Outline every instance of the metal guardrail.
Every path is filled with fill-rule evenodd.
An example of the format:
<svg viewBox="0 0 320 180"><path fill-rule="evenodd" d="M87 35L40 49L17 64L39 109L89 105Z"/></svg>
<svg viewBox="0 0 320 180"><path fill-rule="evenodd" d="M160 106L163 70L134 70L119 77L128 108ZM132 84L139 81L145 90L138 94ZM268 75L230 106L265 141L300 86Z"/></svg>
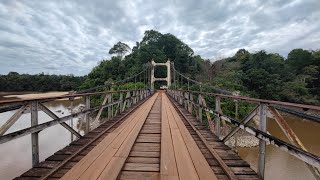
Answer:
<svg viewBox="0 0 320 180"><path fill-rule="evenodd" d="M79 121L85 124L85 134L90 132L90 121L89 114L93 112L98 112L94 119L94 122L99 121L103 110L107 108L107 119L110 119L119 113L121 113L127 108L151 95L153 93L148 89L140 89L138 90L130 90L110 91L90 93L71 94L59 96L46 97L27 99L8 100L0 101L0 106L11 105L6 107L5 111L10 111L18 109L12 107L20 107L0 128L0 144L2 144L29 134L31 134L32 154L32 165L35 166L39 161L39 139L38 135L40 131L55 125L60 124L78 138L82 135L64 122L80 116L84 116L85 117ZM53 101L61 99L66 99L72 102L77 97L81 97L85 98L85 109L74 114L71 109L71 114L63 117L58 117L57 115L44 105L44 102ZM31 113L31 126L27 128L6 134L7 130L25 113ZM38 111L43 111L53 119L49 121L38 125ZM101 105L95 107L91 107L90 98L92 96L104 96L104 99Z"/></svg>
<svg viewBox="0 0 320 180"><path fill-rule="evenodd" d="M190 113L195 114L198 120L202 122L204 113L210 129L217 136L224 142L228 141L236 132L242 129L259 139L259 151L258 174L262 180L264 177L265 165L266 143L269 143L294 156L306 163L306 164L316 178L319 179L320 177L319 169L320 165L320 157L307 151L303 144L290 127L278 111L277 109L285 111L286 110L291 112L293 108L311 109L316 111L320 111L320 107L316 106L268 100L252 98L240 96L194 91L168 89L168 94L180 104L184 106ZM236 103L235 107L238 108L238 102L242 101L256 104L256 107L241 121L223 114L221 107L221 99L232 99ZM266 129L267 121L267 112L273 114L276 122L292 144L290 144L275 137L267 133ZM220 130L220 125L221 121L225 121L235 126L224 138L221 137ZM208 107L205 98L210 96L215 98L215 109ZM259 127L254 127L247 124L257 115L260 121L256 125ZM304 116L314 122L319 123L316 116L308 115ZM300 118L301 113L297 114ZM236 108L236 113L239 111ZM212 121L212 114L214 118Z"/></svg>

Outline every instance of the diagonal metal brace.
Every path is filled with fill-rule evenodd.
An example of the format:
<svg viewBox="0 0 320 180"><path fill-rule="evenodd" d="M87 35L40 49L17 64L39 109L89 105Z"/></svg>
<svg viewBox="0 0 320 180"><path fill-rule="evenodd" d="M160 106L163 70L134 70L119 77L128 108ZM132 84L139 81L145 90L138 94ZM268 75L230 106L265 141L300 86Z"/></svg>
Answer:
<svg viewBox="0 0 320 180"><path fill-rule="evenodd" d="M21 106L19 110L6 121L0 128L0 136L4 134L14 123L18 120L27 108L27 107L28 106L25 105Z"/></svg>
<svg viewBox="0 0 320 180"><path fill-rule="evenodd" d="M259 110L259 106L257 106L243 119L242 123L245 124L246 124L255 116L256 116ZM225 143L227 141L237 132L241 129L238 125L237 127L234 128L229 134L224 137L222 141Z"/></svg>
<svg viewBox="0 0 320 180"><path fill-rule="evenodd" d="M49 116L54 119L58 119L60 118L49 109L43 105L44 104L39 103L39 108ZM79 133L67 124L64 122L59 123L65 128L68 130L77 137L79 138L82 137Z"/></svg>

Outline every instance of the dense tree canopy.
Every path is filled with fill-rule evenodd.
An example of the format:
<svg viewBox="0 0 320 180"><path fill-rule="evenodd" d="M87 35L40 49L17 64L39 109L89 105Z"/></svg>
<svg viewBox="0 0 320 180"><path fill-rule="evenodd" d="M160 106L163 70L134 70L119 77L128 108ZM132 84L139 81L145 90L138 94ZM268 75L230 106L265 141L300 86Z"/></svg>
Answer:
<svg viewBox="0 0 320 180"><path fill-rule="evenodd" d="M16 72L11 72L6 75L0 75L0 91L37 91L41 92L50 91L64 91L77 90L80 85L84 82L84 77L78 77L71 75L46 75L42 73L40 74L34 75L24 74L20 74Z"/></svg>
<svg viewBox="0 0 320 180"><path fill-rule="evenodd" d="M264 51L260 51L255 53L251 53L241 48L233 57L224 59L214 63L210 66L216 66L216 64L220 64L220 69L214 69L212 73L217 75L211 82L212 85L233 91L237 90L248 95L260 98L280 100L300 103L319 104L320 98L320 70L319 66L320 56L320 51L309 51L301 49L295 49L290 52L287 59L286 59L278 54L268 53Z"/></svg>
<svg viewBox="0 0 320 180"><path fill-rule="evenodd" d="M169 59L175 63L175 67L181 72L193 77L198 76L201 69L201 64L204 62L200 56L194 56L193 50L187 45L173 35L171 34L162 34L154 30L150 30L145 32L144 36L140 42L136 42L136 45L132 48L132 52L128 55L127 54L121 62L121 58L117 57L112 57L111 60L105 60L101 61L99 65L92 70L89 74L87 79L82 88L87 88L98 85L102 85L107 81L114 81L122 79L143 70L148 62L150 62L152 59L156 62L165 62ZM164 77L166 74L166 70L160 68L155 70L155 75L158 77Z"/></svg>
<svg viewBox="0 0 320 180"><path fill-rule="evenodd" d="M115 54L122 59L125 54L129 52L130 52L131 48L126 44L121 42L119 42L113 46L109 51L109 54L113 55L114 54Z"/></svg>

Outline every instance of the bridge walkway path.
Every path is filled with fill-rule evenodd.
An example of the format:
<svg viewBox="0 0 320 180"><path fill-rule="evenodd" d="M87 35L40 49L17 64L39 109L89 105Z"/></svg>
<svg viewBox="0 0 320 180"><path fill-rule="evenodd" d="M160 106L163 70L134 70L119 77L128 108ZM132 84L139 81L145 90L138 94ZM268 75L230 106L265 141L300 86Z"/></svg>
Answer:
<svg viewBox="0 0 320 180"><path fill-rule="evenodd" d="M80 179L178 179L258 179L257 175L250 167L250 166L228 147L221 142L207 129L205 125L197 121L194 117L173 101L163 92L157 92L143 103L133 112L126 117L121 124L109 130L107 134L101 138L95 146L86 151L85 155L75 162L70 159L73 163L67 167L63 166L56 172L49 176L39 176L33 175L35 179L41 178L50 179L63 179L67 180ZM27 179L23 174L20 178Z"/></svg>

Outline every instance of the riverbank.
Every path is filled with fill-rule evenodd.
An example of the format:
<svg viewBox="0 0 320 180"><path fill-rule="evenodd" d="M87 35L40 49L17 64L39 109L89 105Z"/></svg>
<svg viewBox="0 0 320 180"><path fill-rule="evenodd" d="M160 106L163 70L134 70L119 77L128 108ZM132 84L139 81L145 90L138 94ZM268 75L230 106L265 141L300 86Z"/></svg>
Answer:
<svg viewBox="0 0 320 180"><path fill-rule="evenodd" d="M9 95L6 95L2 97L5 98L10 98L27 99L38 98L49 97L60 96L68 94L68 92L53 92L37 93L28 93L27 91L27 94L14 94L14 91L13 94Z"/></svg>
<svg viewBox="0 0 320 180"><path fill-rule="evenodd" d="M259 145L259 139L255 137L247 132L241 129L238 132L227 141L226 140L226 145L228 145L230 147L236 147L234 146L241 147L254 147ZM221 138L224 138L233 128L227 125L225 125L225 126L221 128Z"/></svg>

